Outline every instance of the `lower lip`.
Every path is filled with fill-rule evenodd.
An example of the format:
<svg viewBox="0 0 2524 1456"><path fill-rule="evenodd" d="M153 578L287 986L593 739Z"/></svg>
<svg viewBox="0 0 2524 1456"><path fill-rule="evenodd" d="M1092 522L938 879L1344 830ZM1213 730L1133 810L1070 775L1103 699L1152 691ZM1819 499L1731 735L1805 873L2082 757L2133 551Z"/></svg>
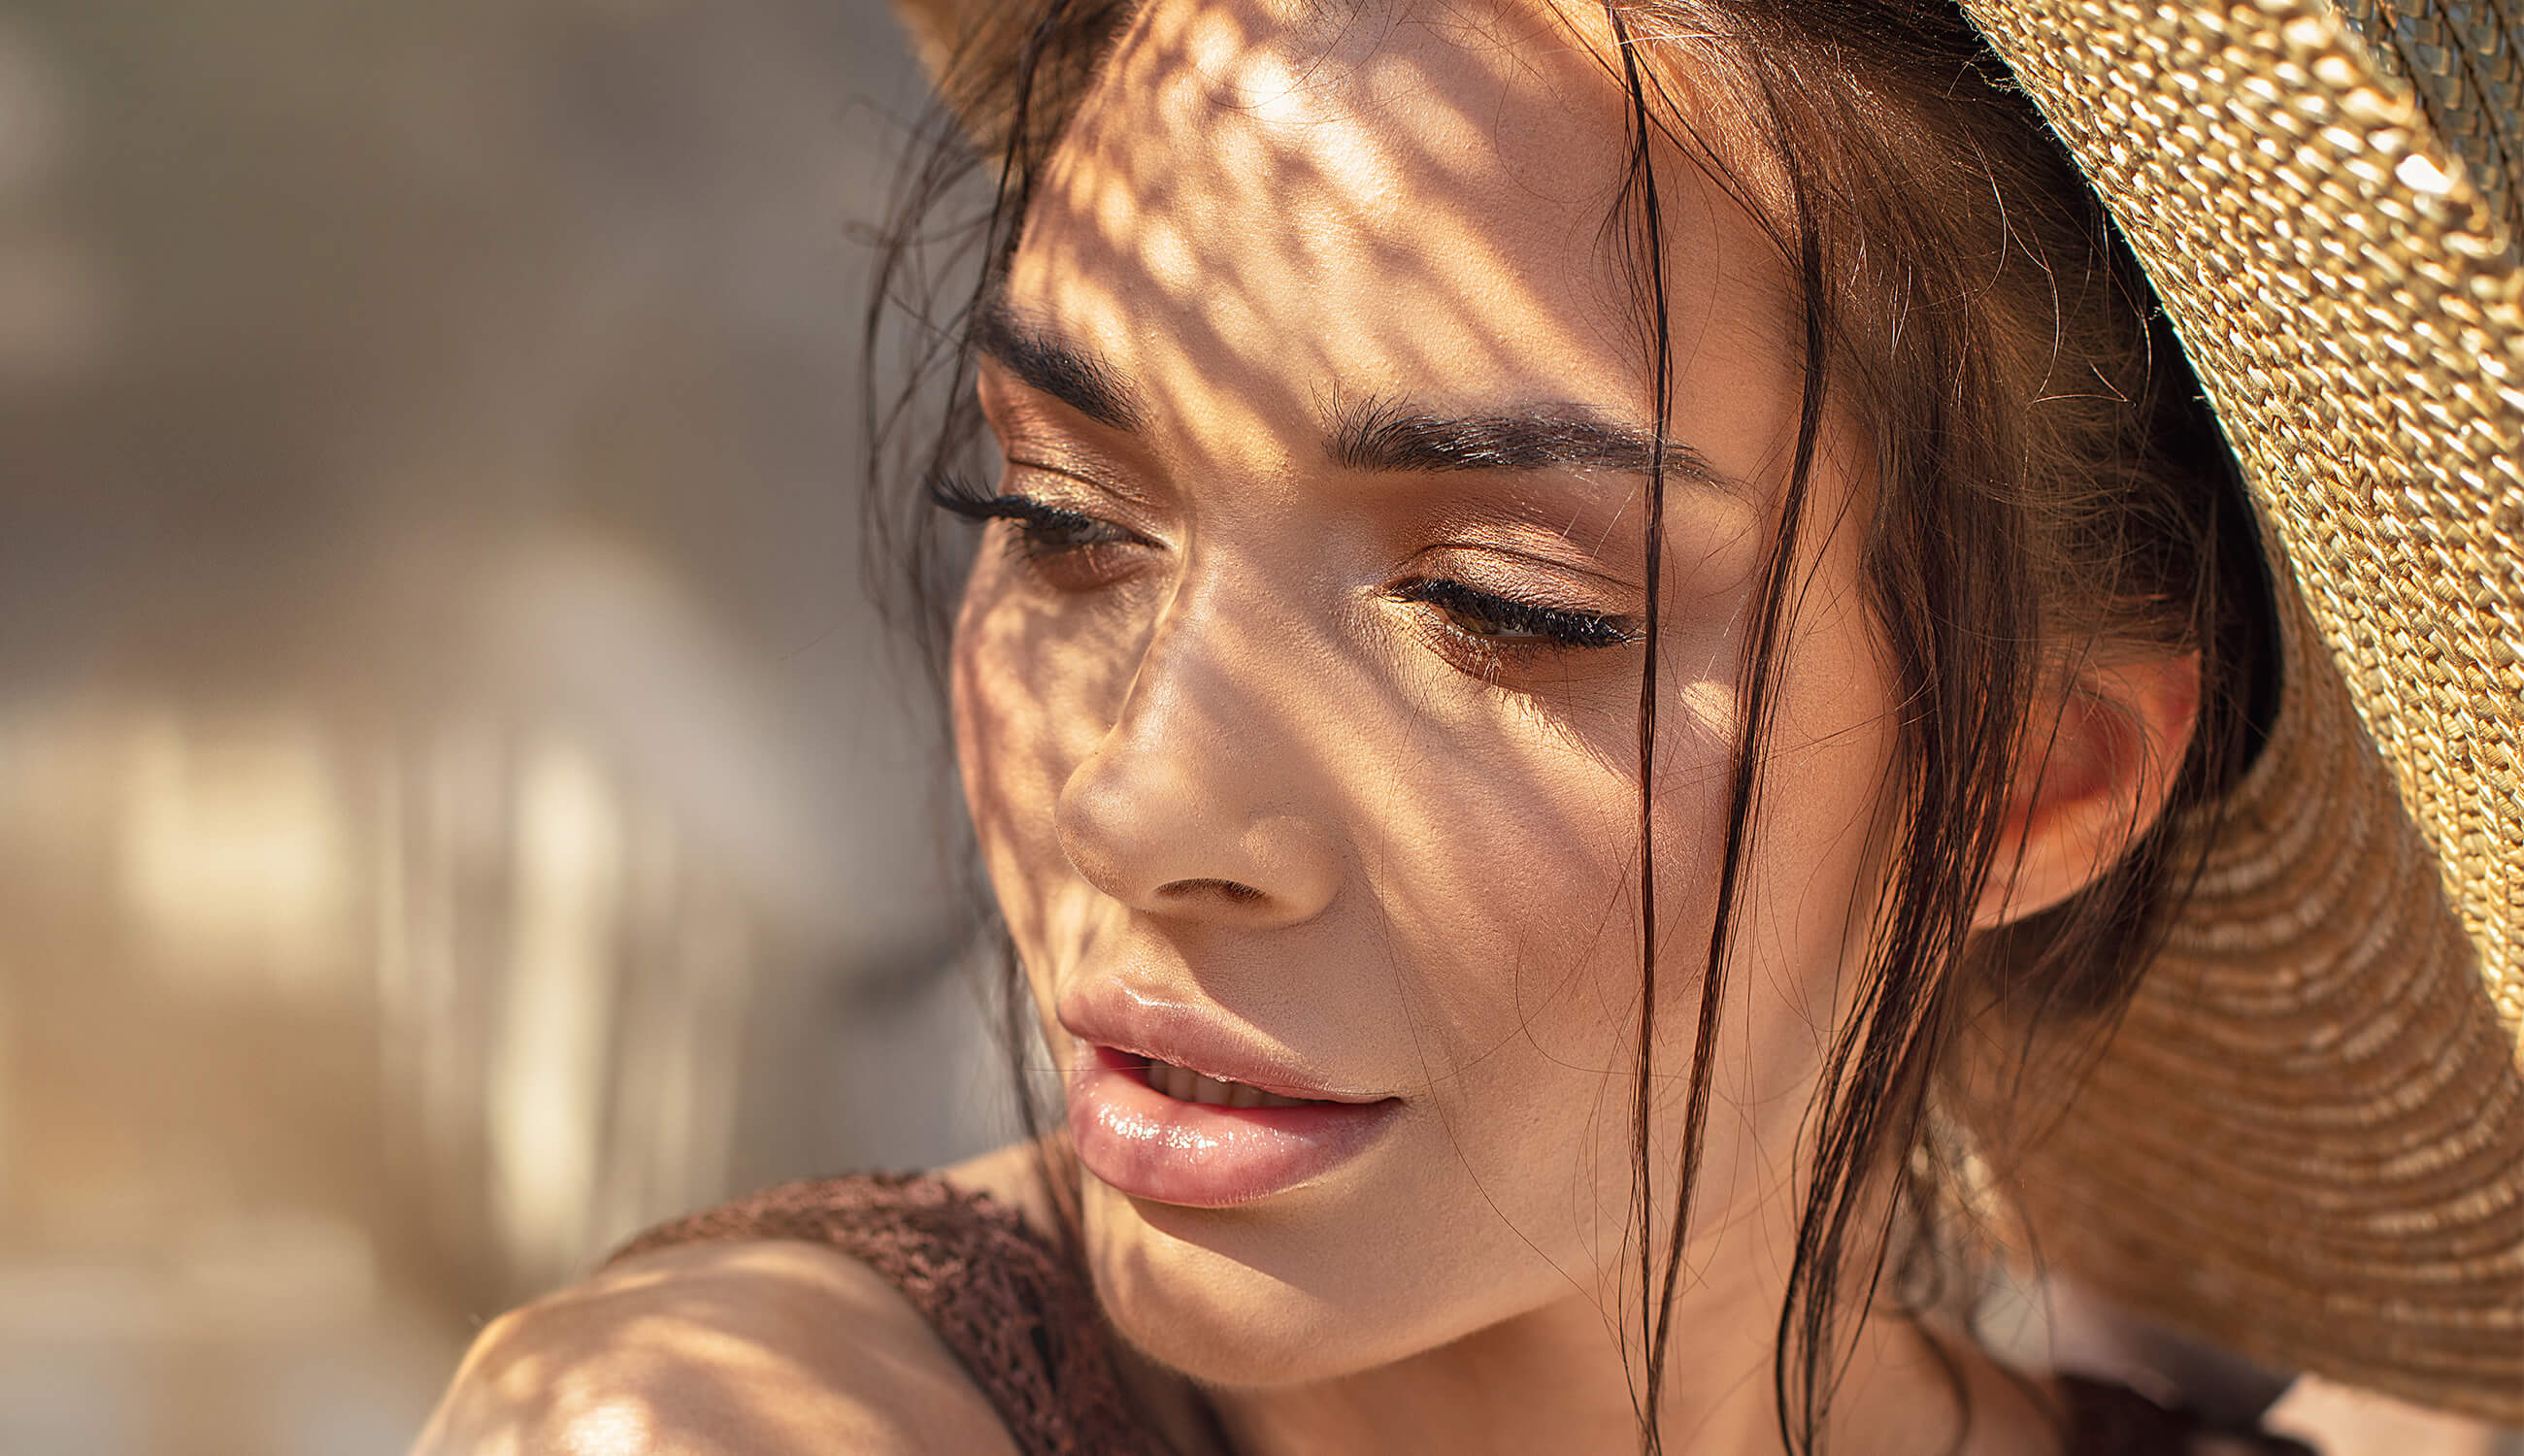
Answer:
<svg viewBox="0 0 2524 1456"><path fill-rule="evenodd" d="M1067 1084L1067 1119L1075 1149L1088 1172L1127 1195L1182 1206L1215 1208L1253 1202L1317 1179L1359 1152L1389 1123L1399 1104L1391 1098L1370 1103L1322 1102L1299 1106L1238 1108L1181 1101L1158 1092L1144 1081L1143 1062L1103 1046L1081 1046L1081 1057Z"/></svg>

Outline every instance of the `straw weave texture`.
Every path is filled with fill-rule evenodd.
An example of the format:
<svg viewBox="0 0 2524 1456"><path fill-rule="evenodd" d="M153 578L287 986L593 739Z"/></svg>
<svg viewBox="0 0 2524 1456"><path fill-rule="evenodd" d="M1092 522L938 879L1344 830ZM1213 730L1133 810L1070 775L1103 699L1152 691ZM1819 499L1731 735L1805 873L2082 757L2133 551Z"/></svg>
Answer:
<svg viewBox="0 0 2524 1456"><path fill-rule="evenodd" d="M2524 283L2511 255L2523 149L2517 24L2499 5L2369 0L2344 14L2317 0L2146 4L2131 0L1966 0L1966 7L2068 143L2147 266L2238 454L2269 538L2289 639L2281 717L2173 938L2081 1094L2017 1170L2027 1222L2049 1256L2112 1296L2268 1361L2524 1426Z"/></svg>

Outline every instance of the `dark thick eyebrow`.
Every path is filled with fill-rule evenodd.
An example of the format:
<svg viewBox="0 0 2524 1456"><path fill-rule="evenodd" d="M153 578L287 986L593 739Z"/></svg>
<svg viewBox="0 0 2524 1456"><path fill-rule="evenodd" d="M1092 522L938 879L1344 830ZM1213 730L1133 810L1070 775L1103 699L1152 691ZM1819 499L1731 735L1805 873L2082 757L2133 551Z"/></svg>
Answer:
<svg viewBox="0 0 2524 1456"><path fill-rule="evenodd" d="M1484 414L1448 415L1387 396L1338 404L1331 410L1325 448L1335 464L1366 472L1420 473L1567 469L1647 474L1659 461L1655 432L1636 425L1603 419L1579 407L1561 406ZM994 291L975 309L969 328L971 345L1026 385L1111 428L1137 432L1145 416L1138 396L1119 371L1092 350L1071 341ZM1699 482L1749 500L1752 488L1715 470L1695 447L1668 438L1661 459L1669 477Z"/></svg>
<svg viewBox="0 0 2524 1456"><path fill-rule="evenodd" d="M1092 352L1063 338L1046 325L1015 309L995 290L976 308L969 329L970 344L1026 385L1065 405L1092 420L1116 429L1137 430L1143 416L1136 395L1107 362Z"/></svg>
<svg viewBox="0 0 2524 1456"><path fill-rule="evenodd" d="M1335 408L1327 447L1335 464L1359 471L1414 473L1587 469L1645 474L1659 463L1656 433L1640 426L1605 420L1573 407L1452 416L1394 399L1378 399ZM1662 464L1670 475L1710 484L1731 494L1749 495L1748 486L1715 471L1696 448L1669 438L1663 446Z"/></svg>

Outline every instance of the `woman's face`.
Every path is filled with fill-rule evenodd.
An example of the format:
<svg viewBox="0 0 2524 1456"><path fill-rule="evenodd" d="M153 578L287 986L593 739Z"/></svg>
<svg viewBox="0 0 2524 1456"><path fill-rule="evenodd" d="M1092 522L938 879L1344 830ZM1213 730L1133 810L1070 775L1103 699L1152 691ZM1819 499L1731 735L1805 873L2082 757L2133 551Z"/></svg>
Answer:
<svg viewBox="0 0 2524 1456"><path fill-rule="evenodd" d="M1221 1384L1267 1384L1362 1371L1545 1309L1632 1303L1633 1084L1641 1000L1638 749L1652 374L1637 287L1617 231L1626 101L1600 43L1532 9L1340 8L1333 21L1273 0L1162 1L1141 14L1048 169L999 299L983 322L982 400L1006 459L958 622L954 676L959 755L982 848L1067 1087L1092 1273L1122 1331L1155 1356ZM1861 448L1831 426L1815 472L1707 1131L1692 1251L1704 1287L1776 1302L1800 1183L1795 1135L1869 903L1869 841L1890 755L1889 695L1860 593ZM1714 184L1672 153L1659 159L1673 342L1653 794L1660 960L1651 1162L1669 1195L1722 849L1744 638L1796 437L1799 335L1773 247Z"/></svg>

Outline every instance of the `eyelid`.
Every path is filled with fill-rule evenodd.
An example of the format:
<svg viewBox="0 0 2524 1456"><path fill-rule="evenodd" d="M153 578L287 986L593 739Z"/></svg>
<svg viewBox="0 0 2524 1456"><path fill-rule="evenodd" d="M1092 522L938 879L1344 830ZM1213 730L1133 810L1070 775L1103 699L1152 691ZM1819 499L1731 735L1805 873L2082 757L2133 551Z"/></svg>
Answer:
<svg viewBox="0 0 2524 1456"><path fill-rule="evenodd" d="M1560 575L1570 576L1623 598L1636 598L1642 591L1643 539L1631 520L1635 512L1626 504L1606 519L1579 503L1551 505L1522 497L1504 502L1472 500L1449 506L1438 518L1427 523L1421 555L1458 551L1526 562Z"/></svg>
<svg viewBox="0 0 2524 1456"><path fill-rule="evenodd" d="M1586 615L1634 620L1643 609L1643 591L1635 584L1554 558L1485 543L1447 542L1417 551L1405 565L1406 574L1452 580L1474 590L1522 605Z"/></svg>
<svg viewBox="0 0 2524 1456"><path fill-rule="evenodd" d="M982 392L984 419L1008 463L1065 476L1144 510L1155 505L1147 491L1132 483L1146 472L1133 467L1130 457L1137 451L1126 438L1124 450L1107 449L1091 434L1107 428L1091 422L1079 426L1067 409L1018 381L1003 378Z"/></svg>
<svg viewBox="0 0 2524 1456"><path fill-rule="evenodd" d="M1109 489L1105 481L1075 466L1044 460L1028 458L1009 451L1003 451L1004 461L1009 467L1058 476L1100 491Z"/></svg>
<svg viewBox="0 0 2524 1456"><path fill-rule="evenodd" d="M1015 479L1020 473L1048 478L1059 483L1044 499L1054 504L1112 520L1154 542L1165 538L1170 513L1160 500L1133 482L1133 476L1096 452L1073 448L1063 443L1022 439L1002 444L1001 453L1007 489L1019 489Z"/></svg>
<svg viewBox="0 0 2524 1456"><path fill-rule="evenodd" d="M1039 459L1012 455L1003 457L1005 469L996 488L1001 494L1025 496L1046 506L1107 524L1150 545L1168 545L1175 539L1167 518L1139 493L1121 487L1106 477Z"/></svg>

